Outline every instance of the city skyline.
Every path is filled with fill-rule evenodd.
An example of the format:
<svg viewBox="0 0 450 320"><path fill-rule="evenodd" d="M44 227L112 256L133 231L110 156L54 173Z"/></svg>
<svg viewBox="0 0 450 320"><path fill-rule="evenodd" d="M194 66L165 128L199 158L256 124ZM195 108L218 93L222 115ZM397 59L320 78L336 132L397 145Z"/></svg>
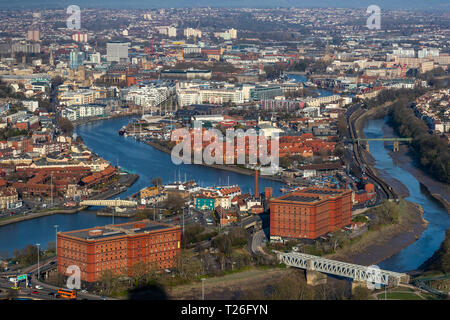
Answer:
<svg viewBox="0 0 450 320"><path fill-rule="evenodd" d="M0 2L0 300L185 300L168 313L214 316L231 313L239 303L207 309L189 304L188 300L448 300L450 237L450 16L443 1L316 2L304 1L214 1L210 2L170 1L160 4L155 1L51 1L21 1L23 9L10 9L18 3ZM237 308L241 314L276 314L269 304L258 307L248 304Z"/></svg>
<svg viewBox="0 0 450 320"><path fill-rule="evenodd" d="M299 8L366 8L371 5L377 5L382 8L388 9L419 10L423 9L428 10L446 10L450 8L450 4L445 0L430 0L426 1L418 0L377 0L379 1L367 0L356 1L350 0L343 0L338 2L331 0L318 0L313 2L300 0L283 0L277 1L259 0L261 1L247 0L244 1L232 0L219 1L215 0L201 0L197 1L185 0L170 0L163 2L152 0L130 0L125 3L120 0L114 0L106 1L102 0L92 3L92 1L82 0L75 1L69 0L63 0L59 1L53 0L36 1L30 0L23 0L19 3L2 0L0 3L0 8L21 8L25 9L34 8L38 9L65 8L70 5L78 5L85 8L133 9L138 9L147 8L151 9L158 8L247 8L288 8L292 7Z"/></svg>

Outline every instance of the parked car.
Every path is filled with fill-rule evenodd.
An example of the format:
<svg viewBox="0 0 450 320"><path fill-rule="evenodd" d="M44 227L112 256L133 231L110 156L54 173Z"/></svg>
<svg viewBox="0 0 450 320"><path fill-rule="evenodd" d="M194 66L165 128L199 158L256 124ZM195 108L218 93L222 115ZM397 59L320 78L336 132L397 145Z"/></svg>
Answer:
<svg viewBox="0 0 450 320"><path fill-rule="evenodd" d="M43 289L43 287L39 285L36 285L35 288L38 289Z"/></svg>
<svg viewBox="0 0 450 320"><path fill-rule="evenodd" d="M37 294L40 293L36 290L33 290L32 293L33 294Z"/></svg>

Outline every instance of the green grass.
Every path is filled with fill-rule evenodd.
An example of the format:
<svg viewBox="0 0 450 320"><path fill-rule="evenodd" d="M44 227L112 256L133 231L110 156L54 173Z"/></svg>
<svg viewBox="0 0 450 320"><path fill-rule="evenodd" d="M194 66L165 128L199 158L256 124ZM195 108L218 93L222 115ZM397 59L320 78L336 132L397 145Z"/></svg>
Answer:
<svg viewBox="0 0 450 320"><path fill-rule="evenodd" d="M386 294L388 300L392 299L399 300L422 300L424 299L414 293L408 292L388 292L387 295ZM385 299L385 294L383 293L381 293L377 295L377 297L378 299L383 300Z"/></svg>
<svg viewBox="0 0 450 320"><path fill-rule="evenodd" d="M421 293L422 296L427 300L440 300L442 299L433 294L429 293Z"/></svg>

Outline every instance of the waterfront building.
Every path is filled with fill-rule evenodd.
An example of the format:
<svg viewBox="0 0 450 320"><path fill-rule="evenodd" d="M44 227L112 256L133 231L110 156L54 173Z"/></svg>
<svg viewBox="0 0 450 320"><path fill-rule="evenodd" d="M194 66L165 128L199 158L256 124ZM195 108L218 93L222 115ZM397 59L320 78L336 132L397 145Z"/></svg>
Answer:
<svg viewBox="0 0 450 320"><path fill-rule="evenodd" d="M1 188L0 189L0 210L4 210L13 209L20 207L22 203L18 198L18 194L17 190L13 187L3 187Z"/></svg>
<svg viewBox="0 0 450 320"><path fill-rule="evenodd" d="M298 191L292 192L270 200L270 234L271 240L280 239L315 239L330 232L336 231L351 223L352 195L352 191L345 189L336 189L311 187Z"/></svg>
<svg viewBox="0 0 450 320"><path fill-rule="evenodd" d="M66 107L62 110L61 115L66 118L72 121L75 121L81 118L97 116L101 116L105 115L105 110L106 106L101 104L84 104L80 105L71 105L70 107Z"/></svg>
<svg viewBox="0 0 450 320"><path fill-rule="evenodd" d="M282 96L283 92L280 86L259 86L254 88L250 89L250 99L256 101L258 101L268 99L272 99L277 96Z"/></svg>
<svg viewBox="0 0 450 320"><path fill-rule="evenodd" d="M198 193L194 195L194 204L196 209L199 210L214 210L219 203L216 199L218 196L217 192L203 190L205 191L203 191Z"/></svg>
<svg viewBox="0 0 450 320"><path fill-rule="evenodd" d="M68 106L74 105L89 104L93 103L98 94L98 93L94 92L94 90L88 89L78 89L80 90L63 92L59 97L60 104Z"/></svg>
<svg viewBox="0 0 450 320"><path fill-rule="evenodd" d="M166 269L175 267L180 253L181 227L147 220L142 221L125 223L57 233L57 255L58 272L65 275L68 267L72 265L79 266L81 273L81 280L89 282L99 281L106 270L118 275L125 274L131 275L131 268L139 262L149 268Z"/></svg>

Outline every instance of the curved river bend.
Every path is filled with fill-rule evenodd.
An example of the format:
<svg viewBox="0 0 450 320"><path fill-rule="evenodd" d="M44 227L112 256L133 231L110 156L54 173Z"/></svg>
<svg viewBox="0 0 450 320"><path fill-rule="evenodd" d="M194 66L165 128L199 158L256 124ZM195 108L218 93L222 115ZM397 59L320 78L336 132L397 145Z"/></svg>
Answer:
<svg viewBox="0 0 450 320"><path fill-rule="evenodd" d="M221 184L239 184L244 192L252 192L254 187L254 177L227 171L202 166L190 165L175 165L171 162L170 155L157 150L143 143L137 142L132 138L126 138L118 135L118 130L129 121L128 117L120 119L106 120L86 124L76 128L76 133L82 137L89 148L102 157L129 170L136 172L140 177L135 184L119 196L122 198L132 194L151 184L151 179L157 176L161 177L165 183L174 181L176 176L184 180L195 179L201 186L209 186ZM418 180L407 171L394 164L383 142L370 141L371 154L376 159L375 168L383 170L396 179L400 181L408 188L410 195L407 200L417 203L423 207L424 217L429 223L427 228L418 240L392 257L380 263L380 267L390 270L403 272L415 269L431 256L439 247L444 237L445 230L450 227L450 219L445 209L431 197L422 192ZM112 222L111 217L101 217L96 215L94 210L88 210L70 215L54 215L30 220L0 227L0 254L6 250L11 254L15 248L21 249L28 244L40 243L43 247L50 241L55 241L55 225L59 225L58 231L65 231L104 225ZM365 137L372 138L383 137L384 119L369 120L364 129ZM260 190L267 186L273 187L275 196L279 194L281 183L260 178ZM115 217L116 224L128 219Z"/></svg>
<svg viewBox="0 0 450 320"><path fill-rule="evenodd" d="M88 148L114 165L118 163L122 167L139 174L139 179L128 190L121 194L119 198L124 198L150 185L153 178L158 176L162 178L164 183L172 182L176 179L186 180L195 179L200 186L228 185L238 184L244 192L254 192L254 177L224 170L195 165L176 165L172 163L170 155L160 151L144 143L138 142L130 137L119 136L118 130L129 122L130 118L118 118L120 119L103 120L82 125L76 128L76 133L82 137ZM20 249L29 244L39 243L44 247L50 241L55 241L55 225L59 225L58 231L65 231L104 225L112 223L112 218L95 215L95 208L67 215L60 214L43 217L7 225L0 227L0 254L6 250L11 254L15 248ZM259 177L259 189L261 193L267 186L273 187L274 195L279 195L282 184L276 181L269 180ZM118 223L130 220L126 218L115 217L113 222Z"/></svg>
<svg viewBox="0 0 450 320"><path fill-rule="evenodd" d="M383 141L370 141L369 149L372 156L376 161L375 168L384 171L392 177L398 180L408 188L410 195L404 199L421 205L424 211L423 217L429 224L418 240L395 255L379 263L380 268L400 272L404 272L416 269L431 256L439 247L444 238L446 229L450 227L450 217L445 208L436 200L422 190L418 181L414 176L394 163ZM384 137L383 126L386 126L386 119L376 119L367 121L363 131L367 138L380 138Z"/></svg>

